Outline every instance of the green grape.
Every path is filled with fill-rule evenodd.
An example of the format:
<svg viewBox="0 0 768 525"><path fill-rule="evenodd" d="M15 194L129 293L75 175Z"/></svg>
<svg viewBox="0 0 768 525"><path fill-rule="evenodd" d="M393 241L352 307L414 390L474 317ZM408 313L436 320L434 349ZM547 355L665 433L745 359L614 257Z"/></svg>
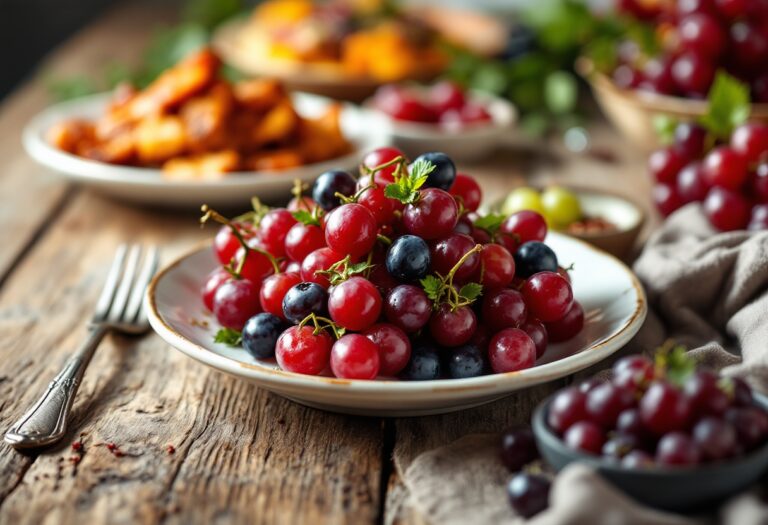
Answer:
<svg viewBox="0 0 768 525"><path fill-rule="evenodd" d="M529 187L524 187L513 190L506 198L502 206L502 213L508 215L523 210L533 210L543 215L544 210L540 196L537 190Z"/></svg>
<svg viewBox="0 0 768 525"><path fill-rule="evenodd" d="M561 187L550 187L543 192L541 196L541 202L544 211L544 215L548 222L556 228L561 229L582 218L582 211L578 197L573 192Z"/></svg>

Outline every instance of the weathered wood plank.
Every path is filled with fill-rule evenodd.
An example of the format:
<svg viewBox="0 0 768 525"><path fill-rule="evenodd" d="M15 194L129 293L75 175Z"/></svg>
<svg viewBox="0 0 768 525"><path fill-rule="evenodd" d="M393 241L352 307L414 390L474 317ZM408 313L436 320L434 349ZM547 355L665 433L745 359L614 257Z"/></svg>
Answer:
<svg viewBox="0 0 768 525"><path fill-rule="evenodd" d="M375 522L379 510L382 428L379 420L340 416L308 409L264 392L250 384L219 374L186 358L153 335L138 339L115 337L104 342L85 377L74 411L77 415L71 437L61 447L37 456L34 462L3 445L0 466L3 476L0 523L76 522L153 523L162 520L186 523L231 519L237 522ZM5 428L35 399L83 333L84 323L96 298L115 246L125 239L161 244L165 257L172 257L208 234L195 227L195 217L135 209L84 192L77 195L60 218L9 279L0 294L0 353L5 379L0 385L0 428ZM84 432L85 453L76 465L71 458L78 455L68 447ZM119 457L105 444L115 443L125 456ZM176 449L172 455L166 450L169 444Z"/></svg>

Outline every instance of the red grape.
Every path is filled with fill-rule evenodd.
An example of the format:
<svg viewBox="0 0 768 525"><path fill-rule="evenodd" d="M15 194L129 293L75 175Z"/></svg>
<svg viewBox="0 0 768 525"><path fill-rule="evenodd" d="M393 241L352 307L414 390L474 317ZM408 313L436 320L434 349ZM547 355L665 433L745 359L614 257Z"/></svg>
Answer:
<svg viewBox="0 0 768 525"><path fill-rule="evenodd" d="M401 372L408 363L411 355L411 344L407 335L399 328L393 324L381 323L372 326L362 333L377 345L379 350L379 357L380 365L379 374L383 376L395 376Z"/></svg>
<svg viewBox="0 0 768 525"><path fill-rule="evenodd" d="M713 187L709 192L703 204L704 211L707 216L714 227L722 231L728 231L746 228L749 217L749 206L745 198L739 193L718 187Z"/></svg>
<svg viewBox="0 0 768 525"><path fill-rule="evenodd" d="M288 232L297 221L288 209L280 208L268 211L261 220L259 226L259 236L260 244L271 254L276 257L281 257L285 255L285 240Z"/></svg>
<svg viewBox="0 0 768 525"><path fill-rule="evenodd" d="M382 299L376 287L364 277L354 276L332 288L329 295L328 304L328 312L335 323L349 330L361 331L373 325L379 317L382 307Z"/></svg>
<svg viewBox="0 0 768 525"><path fill-rule="evenodd" d="M270 313L284 320L286 319L283 312L283 300L289 289L301 282L301 277L295 273L280 273L268 277L263 281L260 293L260 304L263 311Z"/></svg>
<svg viewBox="0 0 768 525"><path fill-rule="evenodd" d="M479 281L486 293L491 290L507 287L512 282L515 272L515 264L514 259L507 249L500 245L496 244L486 244L480 254L480 265L481 273Z"/></svg>
<svg viewBox="0 0 768 525"><path fill-rule="evenodd" d="M342 205L330 212L326 217L325 236L326 243L334 252L348 254L355 259L371 251L376 241L377 229L376 219L369 209L357 203L351 203Z"/></svg>
<svg viewBox="0 0 768 525"><path fill-rule="evenodd" d="M470 211L477 211L482 199L482 194L480 186L474 178L466 174L458 173L449 191L457 200L461 199L464 209Z"/></svg>
<svg viewBox="0 0 768 525"><path fill-rule="evenodd" d="M558 392L554 397L548 409L547 416L547 423L557 434L562 435L574 424L587 418L586 407L586 394L576 387L568 387Z"/></svg>
<svg viewBox="0 0 768 525"><path fill-rule="evenodd" d="M740 188L744 183L747 177L747 164L745 158L733 148L725 146L719 146L714 149L705 157L704 164L704 173L708 184L712 186L719 186L727 189L736 190Z"/></svg>
<svg viewBox="0 0 768 525"><path fill-rule="evenodd" d="M332 345L330 357L330 365L333 373L337 378L354 379L374 379L378 375L380 366L379 351L378 345L368 338L360 334L346 334Z"/></svg>
<svg viewBox="0 0 768 525"><path fill-rule="evenodd" d="M394 324L402 329L406 332L414 332L426 325L430 318L432 310L432 304L423 290L415 286L404 284L396 287L391 290L386 299L385 310L385 315L388 321Z"/></svg>
<svg viewBox="0 0 768 525"><path fill-rule="evenodd" d="M309 375L318 375L328 367L333 343L333 339L327 332L322 330L316 335L314 326L306 325L301 327L297 326L292 326L282 333L276 342L275 357L280 367L286 371Z"/></svg>
<svg viewBox="0 0 768 525"><path fill-rule="evenodd" d="M576 336L584 328L584 312L582 307L579 302L574 300L571 307L562 319L553 322L545 323L546 330L550 341L554 343L566 341Z"/></svg>
<svg viewBox="0 0 768 525"><path fill-rule="evenodd" d="M544 271L534 274L526 281L521 290L527 306L533 316L545 322L553 322L563 318L569 310L573 302L573 295L571 287L567 280L557 273Z"/></svg>
<svg viewBox="0 0 768 525"><path fill-rule="evenodd" d="M605 442L605 434L598 424L588 421L580 421L568 428L564 435L564 441L567 446L572 449L589 454L599 455Z"/></svg>
<svg viewBox="0 0 768 525"><path fill-rule="evenodd" d="M452 347L461 345L467 342L473 335L477 327L477 319L471 308L464 306L453 309L450 305L442 304L432 315L429 321L430 334L435 341L440 345L446 347Z"/></svg>
<svg viewBox="0 0 768 525"><path fill-rule="evenodd" d="M674 182L678 173L685 165L688 160L680 150L672 147L658 150L652 153L648 160L648 170L654 178L657 183L670 184Z"/></svg>
<svg viewBox="0 0 768 525"><path fill-rule="evenodd" d="M225 282L219 286L214 295L213 306L213 312L217 320L222 326L236 330L241 330L249 318L261 311L259 300L259 285L251 281L243 279L235 280L234 279Z"/></svg>
<svg viewBox="0 0 768 525"><path fill-rule="evenodd" d="M201 290L202 301L208 310L213 311L213 303L215 294L219 286L231 278L231 276L227 271L222 268L216 268L208 275L204 284Z"/></svg>
<svg viewBox="0 0 768 525"><path fill-rule="evenodd" d="M755 163L759 161L762 155L768 154L768 125L755 123L746 123L736 128L732 134L730 143L733 150L744 158L749 163Z"/></svg>
<svg viewBox="0 0 768 525"><path fill-rule="evenodd" d="M407 232L426 240L435 239L449 235L453 231L458 219L458 210L455 200L449 193L437 188L429 188L421 190L419 200L414 204L407 205L403 213L403 225Z"/></svg>
<svg viewBox="0 0 768 525"><path fill-rule="evenodd" d="M492 331L498 331L507 328L516 328L522 325L525 321L528 315L525 301L522 294L515 290L509 289L503 289L496 291L489 292L483 299L482 308L482 316L485 322Z"/></svg>
<svg viewBox="0 0 768 525"><path fill-rule="evenodd" d="M517 371L529 368L534 365L536 357L536 348L531 338L524 331L517 328L508 328L499 332L493 336L489 344L488 353L492 370L496 373L503 373Z"/></svg>

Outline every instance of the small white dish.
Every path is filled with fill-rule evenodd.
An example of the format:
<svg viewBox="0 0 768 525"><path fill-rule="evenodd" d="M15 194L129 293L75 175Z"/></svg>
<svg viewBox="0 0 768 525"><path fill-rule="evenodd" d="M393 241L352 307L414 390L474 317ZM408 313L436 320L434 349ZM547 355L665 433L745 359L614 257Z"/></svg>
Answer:
<svg viewBox="0 0 768 525"><path fill-rule="evenodd" d="M206 276L218 264L209 245L180 258L158 273L148 288L144 304L152 327L170 345L206 365L257 384L261 387L302 404L331 411L371 416L414 416L455 411L494 401L522 388L552 381L576 372L605 359L626 344L640 328L646 316L647 306L645 294L635 275L619 260L580 241L552 232L546 240L565 265L573 264L574 293L586 311L585 328L579 336L565 343L551 345L533 369L466 379L449 379L419 382L391 380L364 381L302 375L279 370L274 360L255 360L245 350L212 342L218 326L201 302L199 291Z"/></svg>
<svg viewBox="0 0 768 525"><path fill-rule="evenodd" d="M370 100L364 105L390 122L392 144L413 158L423 152L438 151L445 153L457 162L470 162L485 158L495 150L510 142L512 130L518 116L515 106L505 99L481 92L472 91L467 94L470 101L484 106L491 116L491 122L472 124L455 129L436 124L405 121L395 119L375 108Z"/></svg>
<svg viewBox="0 0 768 525"><path fill-rule="evenodd" d="M167 180L159 169L114 165L86 159L60 150L49 144L45 137L46 133L55 123L72 118L97 119L104 111L110 94L99 94L53 105L37 115L28 123L23 132L23 145L30 156L39 163L74 181L119 199L144 204L174 207L199 207L203 202L215 206L239 205L250 196L257 196L263 200L273 200L287 197L295 179L311 181L324 171L335 168L354 169L366 151L388 144L388 123L375 113L346 103L341 113L341 126L345 136L353 143L353 150L348 155L327 161L280 171L238 172L229 173L220 180L198 181ZM314 116L322 114L333 101L314 95L298 93L293 95L294 104L301 115Z"/></svg>

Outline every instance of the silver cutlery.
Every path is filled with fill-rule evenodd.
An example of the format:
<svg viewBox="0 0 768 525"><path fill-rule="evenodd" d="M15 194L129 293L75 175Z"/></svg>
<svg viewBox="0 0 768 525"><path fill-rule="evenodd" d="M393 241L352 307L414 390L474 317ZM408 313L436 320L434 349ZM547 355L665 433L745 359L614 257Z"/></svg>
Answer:
<svg viewBox="0 0 768 525"><path fill-rule="evenodd" d="M138 244L128 246L124 244L118 248L88 328L88 336L76 353L72 355L41 397L10 429L5 435L5 441L16 448L37 448L55 443L65 435L72 405L83 375L97 347L107 333L113 331L120 333L137 335L147 332L149 325L143 307L144 292L156 270L158 261L158 249L153 246L144 251Z"/></svg>

